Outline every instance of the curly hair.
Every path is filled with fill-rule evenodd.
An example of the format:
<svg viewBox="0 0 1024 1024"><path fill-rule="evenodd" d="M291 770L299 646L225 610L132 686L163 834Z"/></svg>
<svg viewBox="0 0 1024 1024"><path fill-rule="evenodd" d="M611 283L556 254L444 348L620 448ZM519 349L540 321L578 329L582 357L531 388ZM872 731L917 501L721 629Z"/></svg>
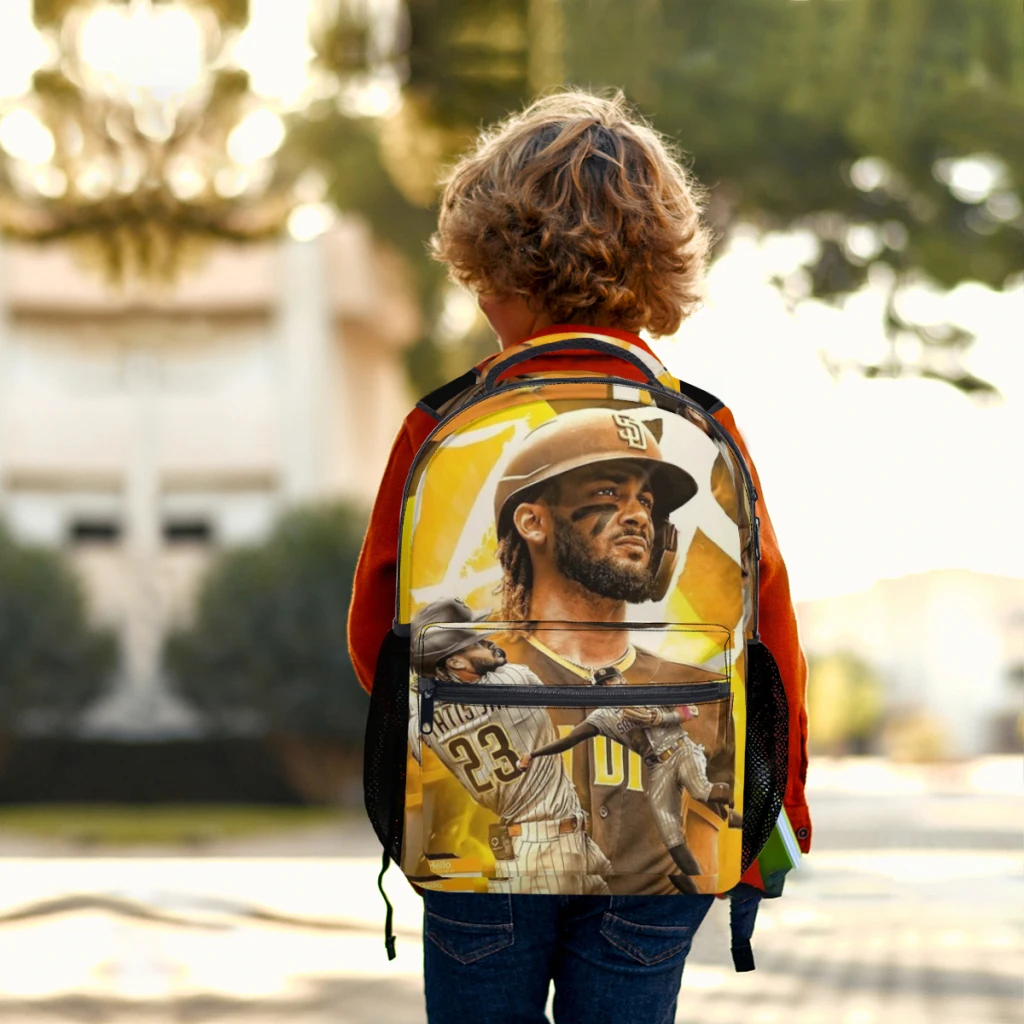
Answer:
<svg viewBox="0 0 1024 1024"><path fill-rule="evenodd" d="M431 241L433 258L448 264L452 279L483 294L525 297L557 323L604 324L635 331L644 328L656 336L672 334L701 301L701 286L711 238L701 218L704 194L667 142L628 107L620 91L604 97L572 89L544 97L483 134L476 148L455 165L446 181L437 230Z"/></svg>

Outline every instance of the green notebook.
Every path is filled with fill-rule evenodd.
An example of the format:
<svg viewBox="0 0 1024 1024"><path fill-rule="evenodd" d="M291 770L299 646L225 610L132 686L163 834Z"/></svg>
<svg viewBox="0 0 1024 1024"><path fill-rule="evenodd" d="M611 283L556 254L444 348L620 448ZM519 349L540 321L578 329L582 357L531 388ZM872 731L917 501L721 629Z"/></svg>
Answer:
<svg viewBox="0 0 1024 1024"><path fill-rule="evenodd" d="M782 809L773 832L758 857L757 861L768 895L780 895L786 873L800 865L802 855L794 832L784 809Z"/></svg>

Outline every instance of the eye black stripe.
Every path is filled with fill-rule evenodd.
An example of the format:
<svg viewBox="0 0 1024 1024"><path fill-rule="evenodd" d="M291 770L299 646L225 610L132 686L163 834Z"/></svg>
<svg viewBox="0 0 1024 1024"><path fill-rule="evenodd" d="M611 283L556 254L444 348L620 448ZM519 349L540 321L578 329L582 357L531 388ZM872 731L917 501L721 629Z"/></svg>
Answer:
<svg viewBox="0 0 1024 1024"><path fill-rule="evenodd" d="M605 514L610 515L614 514L616 506L606 503L598 505L590 505L582 507L572 512L570 517L573 522L577 522L592 515L600 515Z"/></svg>

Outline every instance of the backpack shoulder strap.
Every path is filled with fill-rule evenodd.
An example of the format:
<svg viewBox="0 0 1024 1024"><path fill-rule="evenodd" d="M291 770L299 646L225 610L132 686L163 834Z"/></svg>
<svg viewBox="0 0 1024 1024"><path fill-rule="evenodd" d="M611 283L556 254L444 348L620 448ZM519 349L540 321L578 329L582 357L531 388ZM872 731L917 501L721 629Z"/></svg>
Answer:
<svg viewBox="0 0 1024 1024"><path fill-rule="evenodd" d="M712 415L724 407L724 403L712 394L684 381L676 380L675 385L679 392L702 408L708 415Z"/></svg>
<svg viewBox="0 0 1024 1024"><path fill-rule="evenodd" d="M440 420L442 416L441 410L449 402L477 384L479 379L479 372L475 368L468 371L459 377L441 386L419 400L415 405L436 420Z"/></svg>
<svg viewBox="0 0 1024 1024"><path fill-rule="evenodd" d="M748 972L756 969L751 944L758 907L764 895L750 886L741 883L729 893L730 905L730 918L731 952L736 972Z"/></svg>

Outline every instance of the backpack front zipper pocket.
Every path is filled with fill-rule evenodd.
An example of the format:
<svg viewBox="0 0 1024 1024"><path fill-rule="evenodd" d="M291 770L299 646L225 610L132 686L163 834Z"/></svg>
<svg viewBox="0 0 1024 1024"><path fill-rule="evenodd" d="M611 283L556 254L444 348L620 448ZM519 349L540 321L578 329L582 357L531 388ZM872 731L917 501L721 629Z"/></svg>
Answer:
<svg viewBox="0 0 1024 1024"><path fill-rule="evenodd" d="M420 733L427 736L433 731L435 702L465 705L489 705L515 707L638 707L649 706L664 707L708 703L728 698L730 694L730 683L713 683L678 686L666 685L588 686L554 687L484 685L442 682L430 677L421 677L419 681L420 716Z"/></svg>
<svg viewBox="0 0 1024 1024"><path fill-rule="evenodd" d="M742 819L742 779L736 779L734 720L743 714L742 676L735 673L736 638L730 629L710 623L638 622L531 622L482 618L457 608L444 610L462 621L422 619L414 624L410 641L409 786L403 867L416 884L452 890L578 894L712 892L738 874Z"/></svg>

